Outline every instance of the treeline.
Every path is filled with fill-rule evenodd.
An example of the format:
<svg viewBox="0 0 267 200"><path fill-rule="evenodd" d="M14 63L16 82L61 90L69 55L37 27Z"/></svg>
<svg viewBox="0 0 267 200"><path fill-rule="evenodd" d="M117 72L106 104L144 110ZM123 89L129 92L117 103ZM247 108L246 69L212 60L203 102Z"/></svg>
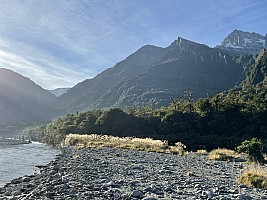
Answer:
<svg viewBox="0 0 267 200"><path fill-rule="evenodd" d="M185 144L189 150L204 149L210 150L219 147L234 148L246 139L250 139L256 137L267 141L267 85L264 81L256 85L252 86L247 85L239 88L235 88L223 93L218 93L214 96L209 96L206 98L194 101L192 92L186 92L183 96L172 99L170 105L166 107L156 108L154 106L130 107L123 109L116 108L103 111L101 110L95 110L73 114L69 114L49 124L42 126L37 126L25 129L24 132L30 139L44 142L51 145L58 146L63 141L67 134L71 133L84 134L88 133L105 134L116 136L125 136L148 137L158 139L167 140L170 144L174 144L179 141Z"/></svg>

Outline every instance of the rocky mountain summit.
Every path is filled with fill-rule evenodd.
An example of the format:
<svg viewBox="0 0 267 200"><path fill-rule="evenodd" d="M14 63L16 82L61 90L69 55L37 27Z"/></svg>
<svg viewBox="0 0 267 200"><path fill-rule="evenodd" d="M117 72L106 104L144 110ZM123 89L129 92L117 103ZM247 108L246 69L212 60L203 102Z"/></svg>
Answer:
<svg viewBox="0 0 267 200"><path fill-rule="evenodd" d="M220 49L232 55L254 55L259 53L261 49L266 48L267 48L267 34L264 36L260 34L253 32L252 33L239 30L235 30L227 36L221 44L221 45L216 46L216 48Z"/></svg>

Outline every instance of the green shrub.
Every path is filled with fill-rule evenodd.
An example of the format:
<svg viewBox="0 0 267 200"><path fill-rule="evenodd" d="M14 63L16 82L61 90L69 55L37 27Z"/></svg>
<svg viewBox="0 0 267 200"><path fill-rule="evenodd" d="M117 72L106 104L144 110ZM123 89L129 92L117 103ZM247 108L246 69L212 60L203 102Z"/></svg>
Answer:
<svg viewBox="0 0 267 200"><path fill-rule="evenodd" d="M252 140L246 140L241 143L241 145L237 146L236 150L240 153L244 153L248 154L249 157L248 157L250 161L262 163L264 163L263 150L264 145L263 144L260 139L254 138L250 139Z"/></svg>

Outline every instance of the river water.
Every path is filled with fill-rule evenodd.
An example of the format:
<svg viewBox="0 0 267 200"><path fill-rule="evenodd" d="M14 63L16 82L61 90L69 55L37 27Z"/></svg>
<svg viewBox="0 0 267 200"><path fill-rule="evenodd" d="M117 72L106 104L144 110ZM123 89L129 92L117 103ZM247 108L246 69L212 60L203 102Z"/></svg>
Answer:
<svg viewBox="0 0 267 200"><path fill-rule="evenodd" d="M44 165L48 163L54 159L56 155L60 153L60 151L40 143L34 142L30 144L17 145L9 146L0 146L0 187L4 187L5 183L9 182L14 179L24 175L30 175L34 173L38 170L35 166L38 165Z"/></svg>

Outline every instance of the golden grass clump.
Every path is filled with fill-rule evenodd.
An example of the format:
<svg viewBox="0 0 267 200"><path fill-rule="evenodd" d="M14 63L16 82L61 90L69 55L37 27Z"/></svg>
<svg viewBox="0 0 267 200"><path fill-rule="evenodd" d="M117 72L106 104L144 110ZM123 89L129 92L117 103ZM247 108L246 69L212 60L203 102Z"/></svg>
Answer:
<svg viewBox="0 0 267 200"><path fill-rule="evenodd" d="M238 153L235 152L235 151L223 148L220 148L212 150L209 154L209 159L214 160L225 161L229 161L234 160L241 157L240 156Z"/></svg>
<svg viewBox="0 0 267 200"><path fill-rule="evenodd" d="M146 138L124 137L118 137L106 135L88 134L89 135L83 134L85 135L73 134L68 134L64 142L65 147L66 146L76 146L77 148L84 147L102 147L119 148L135 150L149 151L154 152L171 153L176 154L183 155L185 146L181 143L179 142L174 145L176 146L168 146L168 145L167 141L155 140L150 138Z"/></svg>
<svg viewBox="0 0 267 200"><path fill-rule="evenodd" d="M237 181L240 183L247 185L248 187L257 188L267 189L267 171L263 169L258 166L259 167L252 167L244 171L242 175L239 177L238 177Z"/></svg>
<svg viewBox="0 0 267 200"><path fill-rule="evenodd" d="M196 153L202 155L208 155L208 154L207 150L201 149L199 151L198 149Z"/></svg>

